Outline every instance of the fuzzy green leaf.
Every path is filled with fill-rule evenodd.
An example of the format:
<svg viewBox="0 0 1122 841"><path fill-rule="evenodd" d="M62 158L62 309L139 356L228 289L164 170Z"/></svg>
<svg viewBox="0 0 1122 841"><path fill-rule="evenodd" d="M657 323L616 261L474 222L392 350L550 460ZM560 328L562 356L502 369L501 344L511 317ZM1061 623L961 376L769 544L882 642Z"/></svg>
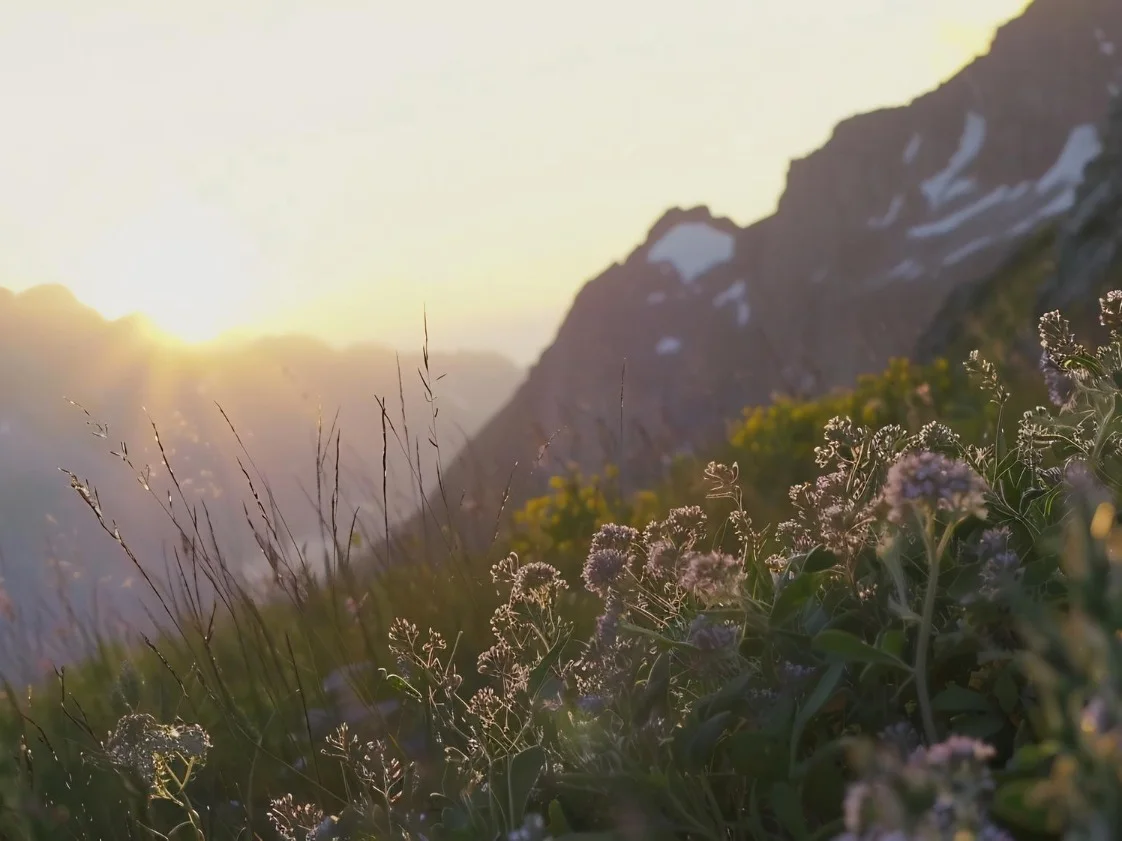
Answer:
<svg viewBox="0 0 1122 841"><path fill-rule="evenodd" d="M821 574L805 573L794 578L781 590L772 607L769 623L772 628L780 626L803 608L807 601L818 590Z"/></svg>
<svg viewBox="0 0 1122 841"><path fill-rule="evenodd" d="M932 708L938 711L948 713L974 712L993 713L995 708L986 697L975 691L956 685L950 685L932 699Z"/></svg>
<svg viewBox="0 0 1122 841"><path fill-rule="evenodd" d="M901 659L887 652L871 646L852 634L838 629L826 629L812 639L812 648L823 653L841 658L847 662L872 664L889 666L907 672L911 672L911 667Z"/></svg>

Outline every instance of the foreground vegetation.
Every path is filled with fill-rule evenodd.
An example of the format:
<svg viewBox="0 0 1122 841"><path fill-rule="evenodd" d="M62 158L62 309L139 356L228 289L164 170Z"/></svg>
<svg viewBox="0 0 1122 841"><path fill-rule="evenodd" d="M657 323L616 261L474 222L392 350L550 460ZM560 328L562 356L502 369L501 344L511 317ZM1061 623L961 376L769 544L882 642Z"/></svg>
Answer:
<svg viewBox="0 0 1122 841"><path fill-rule="evenodd" d="M901 362L847 394L749 411L711 464L676 464L664 487L623 499L611 477L560 476L550 495L528 503L490 557L427 565L399 564L372 577L356 560L367 547L330 509L336 547L320 565L285 544L283 524L263 504L252 521L275 576L265 600L229 569L200 519L180 515L179 585L154 588L164 611L160 635L100 645L85 663L27 691L7 686L0 721L0 839L565 839L1110 839L1122 837L1122 538L1115 511L1122 475L1122 293L1100 302L1109 343L1085 349L1057 313L1041 319L1042 374L1052 406L1034 408L1035 393L1010 394L994 366L975 354L967 364L973 390L944 362L922 369ZM75 476L74 487L108 531L113 528L93 490Z"/></svg>

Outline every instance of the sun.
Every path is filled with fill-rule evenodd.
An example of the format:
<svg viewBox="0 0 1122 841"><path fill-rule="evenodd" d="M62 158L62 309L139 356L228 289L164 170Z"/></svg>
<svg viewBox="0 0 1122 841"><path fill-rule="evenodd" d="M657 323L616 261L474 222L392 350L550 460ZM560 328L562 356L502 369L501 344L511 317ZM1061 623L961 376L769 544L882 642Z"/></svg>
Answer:
<svg viewBox="0 0 1122 841"><path fill-rule="evenodd" d="M94 243L74 272L74 281L88 302L109 319L140 312L162 331L183 342L200 343L216 339L227 331L244 325L254 317L255 302L261 293L262 276L259 256L251 243L226 214L216 208L199 202L179 200L149 210L112 227Z"/></svg>

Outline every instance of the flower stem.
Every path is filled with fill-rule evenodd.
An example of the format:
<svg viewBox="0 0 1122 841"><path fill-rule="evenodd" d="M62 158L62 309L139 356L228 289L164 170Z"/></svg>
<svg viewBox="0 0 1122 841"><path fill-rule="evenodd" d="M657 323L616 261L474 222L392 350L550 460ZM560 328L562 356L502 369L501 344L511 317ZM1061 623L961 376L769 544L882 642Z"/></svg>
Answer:
<svg viewBox="0 0 1122 841"><path fill-rule="evenodd" d="M923 531L925 545L928 557L928 577L921 618L914 670L918 701L920 708L926 737L929 745L936 743L938 738L935 725L928 684L927 661L933 622L935 604L938 588L940 562L949 541L954 526L948 526L936 548L934 540L935 517L929 513Z"/></svg>

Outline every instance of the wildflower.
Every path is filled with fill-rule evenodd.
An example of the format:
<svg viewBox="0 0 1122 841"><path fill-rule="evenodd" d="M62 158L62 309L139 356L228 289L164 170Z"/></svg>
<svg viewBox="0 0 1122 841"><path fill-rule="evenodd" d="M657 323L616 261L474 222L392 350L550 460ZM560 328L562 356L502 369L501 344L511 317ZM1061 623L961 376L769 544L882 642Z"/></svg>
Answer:
<svg viewBox="0 0 1122 841"><path fill-rule="evenodd" d="M856 427L850 417L836 416L826 423L824 430L826 445L814 448L815 462L820 467L825 467L837 460L842 450L851 450L856 448L860 443L865 433L863 428Z"/></svg>
<svg viewBox="0 0 1122 841"><path fill-rule="evenodd" d="M902 759L912 754L920 744L920 735L913 725L905 721L901 721L884 728L878 735L883 744L896 748Z"/></svg>
<svg viewBox="0 0 1122 841"><path fill-rule="evenodd" d="M713 603L735 596L743 575L739 559L720 552L690 552L684 560L685 567L679 579L680 586L704 601Z"/></svg>
<svg viewBox="0 0 1122 841"><path fill-rule="evenodd" d="M784 573L790 564L791 559L785 555L779 554L772 554L764 562L765 567L774 575L780 575Z"/></svg>
<svg viewBox="0 0 1122 841"><path fill-rule="evenodd" d="M986 743L970 737L952 734L945 741L928 748L920 747L912 756L912 762L918 762L934 767L952 768L965 765L975 767L988 763L996 754L996 750Z"/></svg>
<svg viewBox="0 0 1122 841"><path fill-rule="evenodd" d="M530 562L521 567L516 573L512 590L512 597L525 602L545 605L560 591L567 587L558 570L551 565L543 562Z"/></svg>
<svg viewBox="0 0 1122 841"><path fill-rule="evenodd" d="M650 577L658 579L669 577L674 575L680 560L680 553L676 545L671 540L662 539L654 541L649 547L647 554L647 561L644 568L646 572Z"/></svg>
<svg viewBox="0 0 1122 841"><path fill-rule="evenodd" d="M697 616L690 625L687 635L688 642L700 650L706 652L715 652L731 648L736 642L738 630L735 626L729 623L716 624L703 614Z"/></svg>
<svg viewBox="0 0 1122 841"><path fill-rule="evenodd" d="M514 552L510 552L507 556L492 566L491 571L491 575L493 583L512 583L516 575L520 565L519 556Z"/></svg>
<svg viewBox="0 0 1122 841"><path fill-rule="evenodd" d="M1099 299L1100 309L1100 324L1111 332L1112 336L1118 336L1122 331L1122 291L1114 290L1107 292L1105 297Z"/></svg>
<svg viewBox="0 0 1122 841"><path fill-rule="evenodd" d="M977 350L972 350L964 366L968 375L978 383L982 389L990 394L991 401L999 405L1007 401L1009 394L1001 382L996 369L992 363L982 357Z"/></svg>
<svg viewBox="0 0 1122 841"><path fill-rule="evenodd" d="M1077 342L1068 321L1057 311L1052 311L1041 316L1038 329L1042 346L1045 352L1057 366L1072 358L1085 355L1087 350Z"/></svg>
<svg viewBox="0 0 1122 841"><path fill-rule="evenodd" d="M593 537L590 546L590 553L605 549L612 549L626 554L631 551L633 546L639 541L640 535L637 529L629 526L624 526L613 523L609 523L602 526Z"/></svg>
<svg viewBox="0 0 1122 841"><path fill-rule="evenodd" d="M1096 508L1102 503L1112 501L1112 493L1098 477L1086 461L1079 459L1075 459L1068 462L1063 471L1063 478L1068 490L1069 500L1079 499L1092 508Z"/></svg>
<svg viewBox="0 0 1122 841"><path fill-rule="evenodd" d="M312 804L296 804L291 793L271 801L268 816L279 836L286 841L305 841L310 838L315 838L326 817L323 811Z"/></svg>
<svg viewBox="0 0 1122 841"><path fill-rule="evenodd" d="M957 452L961 449L961 440L958 434L944 424L936 421L932 421L924 426L913 439L917 449L946 453Z"/></svg>
<svg viewBox="0 0 1122 841"><path fill-rule="evenodd" d="M510 709L509 702L501 696L495 693L494 689L488 686L477 691L468 702L467 706L469 714L476 718L486 727L490 727L498 723L500 717Z"/></svg>
<svg viewBox="0 0 1122 841"><path fill-rule="evenodd" d="M698 505L675 508L671 510L662 527L666 534L680 546L692 546L705 537L707 522L707 516Z"/></svg>
<svg viewBox="0 0 1122 841"><path fill-rule="evenodd" d="M890 461L899 451L908 437L907 429L897 424L891 424L882 427L873 433L871 440L871 451L883 462Z"/></svg>
<svg viewBox="0 0 1122 841"><path fill-rule="evenodd" d="M807 551L820 543L840 555L851 555L865 545L869 536L869 525L874 520L865 489L868 477L859 475L852 466L847 466L816 478L815 482L796 485L789 490L789 497L796 511L795 518L779 525L777 533L790 536L792 548L798 551Z"/></svg>
<svg viewBox="0 0 1122 841"><path fill-rule="evenodd" d="M1055 437L1049 434L1042 421L1048 416L1048 410L1044 407L1039 407L1024 412L1018 425L1017 440L1017 450L1018 458L1027 466L1034 469L1039 469Z"/></svg>
<svg viewBox="0 0 1122 841"><path fill-rule="evenodd" d="M981 476L964 462L931 452L907 453L896 461L889 470L883 493L889 512L889 521L899 524L904 522L909 512L913 510L940 511L956 518L970 515L986 517L985 498L987 487Z"/></svg>
<svg viewBox="0 0 1122 841"><path fill-rule="evenodd" d="M501 640L493 646L480 654L477 660L477 667L480 674L491 676L503 676L511 673L518 664L517 658L513 649L506 640Z"/></svg>
<svg viewBox="0 0 1122 841"><path fill-rule="evenodd" d="M1076 379L1066 371L1060 368L1046 351L1041 357L1039 367L1048 391L1050 401L1059 409L1070 409L1074 403L1074 399L1076 395Z"/></svg>
<svg viewBox="0 0 1122 841"><path fill-rule="evenodd" d="M731 466L710 461L705 470L705 478L709 484L709 490L707 494L708 499L726 498L737 499L740 492L739 485L739 465L734 462Z"/></svg>
<svg viewBox="0 0 1122 841"><path fill-rule="evenodd" d="M989 818L988 809L994 786L987 764L994 754L993 747L964 736L953 736L929 749L917 748L906 756L900 744L914 734L906 724L893 726L893 739L867 748L857 757L862 768L862 778L848 788L843 804L845 832L834 841L936 839L965 838L993 841L1013 841Z"/></svg>
<svg viewBox="0 0 1122 841"><path fill-rule="evenodd" d="M607 597L615 586L620 576L626 568L628 563L628 556L617 549L601 549L590 553L586 561L583 572L583 579L588 590L603 597Z"/></svg>
<svg viewBox="0 0 1122 841"><path fill-rule="evenodd" d="M121 718L103 746L108 758L114 765L134 771L148 786L155 787L164 784L171 760L178 759L188 765L200 766L204 763L211 745L208 734L198 725L165 725L158 722L152 715L144 713L132 713Z"/></svg>
<svg viewBox="0 0 1122 841"><path fill-rule="evenodd" d="M605 612L597 618L594 640L602 648L611 648L617 642L622 610L617 600L609 599Z"/></svg>
<svg viewBox="0 0 1122 841"><path fill-rule="evenodd" d="M779 665L778 669L780 680L785 683L796 683L814 674L818 669L813 666L806 666L785 661Z"/></svg>
<svg viewBox="0 0 1122 841"><path fill-rule="evenodd" d="M1011 583L1019 578L1022 572L1020 556L1008 546L1012 531L1007 527L986 530L980 537L979 553L984 561L981 573L981 585L977 596L990 601Z"/></svg>
<svg viewBox="0 0 1122 841"><path fill-rule="evenodd" d="M412 653L415 649L419 634L418 629L416 625L401 617L396 617L392 622L388 631L389 648L399 659L403 659L405 653Z"/></svg>

